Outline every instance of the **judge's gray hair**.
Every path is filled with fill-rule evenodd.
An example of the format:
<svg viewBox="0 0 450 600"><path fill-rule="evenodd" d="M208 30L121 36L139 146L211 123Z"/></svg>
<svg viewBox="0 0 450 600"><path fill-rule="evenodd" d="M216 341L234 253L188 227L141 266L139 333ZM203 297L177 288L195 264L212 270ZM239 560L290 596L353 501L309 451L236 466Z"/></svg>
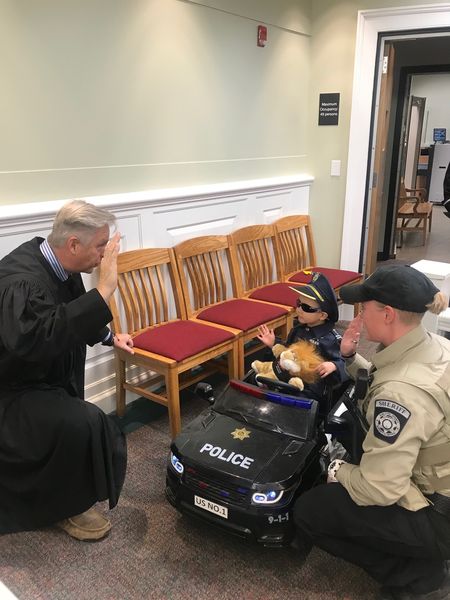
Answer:
<svg viewBox="0 0 450 600"><path fill-rule="evenodd" d="M76 235L83 244L87 244L98 229L107 225L110 227L115 225L115 216L107 210L81 200L74 200L65 204L56 214L52 230L48 237L48 243L54 247L61 247L71 235Z"/></svg>

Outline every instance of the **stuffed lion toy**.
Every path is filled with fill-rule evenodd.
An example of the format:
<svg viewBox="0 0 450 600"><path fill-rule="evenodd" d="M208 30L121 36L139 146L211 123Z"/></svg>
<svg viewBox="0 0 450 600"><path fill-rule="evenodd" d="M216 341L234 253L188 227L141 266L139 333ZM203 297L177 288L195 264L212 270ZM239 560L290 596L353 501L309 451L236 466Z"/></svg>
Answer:
<svg viewBox="0 0 450 600"><path fill-rule="evenodd" d="M305 340L301 340L290 345L288 348L281 344L275 344L272 349L274 357L274 361L270 362L254 361L251 366L257 375L261 375L270 379L283 381L302 390L304 389L304 382L308 384L316 382L320 377L315 370L318 365L324 362L324 358L318 352L315 345Z"/></svg>

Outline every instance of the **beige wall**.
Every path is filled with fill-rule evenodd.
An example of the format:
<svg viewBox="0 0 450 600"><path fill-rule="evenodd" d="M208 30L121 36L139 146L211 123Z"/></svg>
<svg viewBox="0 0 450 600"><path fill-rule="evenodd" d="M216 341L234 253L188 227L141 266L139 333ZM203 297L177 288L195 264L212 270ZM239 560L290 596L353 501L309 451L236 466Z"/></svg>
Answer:
<svg viewBox="0 0 450 600"><path fill-rule="evenodd" d="M358 10L411 4L411 0L196 0L41 0L37 2L2 0L0 7L0 68L2 87L0 98L0 204L56 199L310 172L315 178L310 206L320 262L335 266L339 264L343 218L357 15ZM317 126L318 100L320 92L341 92L339 126ZM257 22L268 23L269 43L264 50L256 46ZM341 177L330 177L332 159L342 160Z"/></svg>
<svg viewBox="0 0 450 600"><path fill-rule="evenodd" d="M2 90L0 97L0 204L13 203L132 191L299 173L306 170L309 67L309 0L254 0L195 2L173 0L42 0L37 2L2 0L0 7L0 67ZM269 43L265 49L256 47L257 20L269 23Z"/></svg>

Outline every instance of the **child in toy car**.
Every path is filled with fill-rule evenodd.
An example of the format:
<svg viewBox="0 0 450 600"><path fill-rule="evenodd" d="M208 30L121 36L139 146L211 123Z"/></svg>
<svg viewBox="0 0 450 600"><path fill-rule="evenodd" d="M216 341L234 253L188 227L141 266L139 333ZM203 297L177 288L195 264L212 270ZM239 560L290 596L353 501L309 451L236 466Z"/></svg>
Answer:
<svg viewBox="0 0 450 600"><path fill-rule="evenodd" d="M297 321L290 332L284 345L288 346L300 340L307 340L316 346L319 353L325 360L317 366L316 370L318 377L316 381L311 383L305 382L304 393L309 397L318 400L321 405L321 413L325 413L329 409L326 399L326 387L335 386L345 382L349 379L345 369L345 362L341 356L340 351L341 336L335 329L335 325L339 317L336 295L327 278L322 273L311 273L311 280L308 284L291 288L299 294L297 305ZM276 338L273 330L269 329L265 324L259 327L258 339L269 348L273 348L277 344L283 342Z"/></svg>

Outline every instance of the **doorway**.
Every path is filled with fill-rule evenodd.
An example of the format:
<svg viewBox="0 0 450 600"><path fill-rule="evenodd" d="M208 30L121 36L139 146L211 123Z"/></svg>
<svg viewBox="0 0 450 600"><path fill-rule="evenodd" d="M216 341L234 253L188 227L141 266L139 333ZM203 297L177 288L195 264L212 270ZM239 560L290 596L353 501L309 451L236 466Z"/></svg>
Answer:
<svg viewBox="0 0 450 600"><path fill-rule="evenodd" d="M370 212L370 195L374 186L371 177L375 147L372 132L376 130L379 102L376 92L383 65L379 54L380 38L390 36L391 40L404 40L409 37L410 41L436 36L447 37L450 31L450 3L445 4L403 7L359 12L355 58L355 71L352 100L352 110L350 128L350 137L341 261L341 267L357 270L365 270L366 256L368 249L365 244L370 227L368 216ZM360 256L355 256L355 242L360 239Z"/></svg>
<svg viewBox="0 0 450 600"><path fill-rule="evenodd" d="M396 110L392 123L392 155L387 170L386 218L381 227L382 234L378 241L377 261L386 261L395 258L404 262L414 262L423 258L447 263L450 252L450 245L447 241L449 225L441 207L443 178L442 163L446 166L450 160L450 144L443 144L446 140L445 132L450 133L450 106L448 102L450 95L450 64L424 64L417 66L403 66L419 57L423 62L436 60L450 55L450 36L401 41L394 44L399 59ZM395 229L397 222L397 207L406 194L402 188L418 189L414 193L434 203L432 214L432 229L424 246L420 233L407 233L404 237L405 242L400 248L397 244L398 240Z"/></svg>
<svg viewBox="0 0 450 600"><path fill-rule="evenodd" d="M431 101L435 91L432 85L414 86L422 92L420 96L415 93L413 82L423 74L447 76L449 65L443 63L450 54L450 31L415 33L413 40L410 35L384 34L379 36L379 56L383 58L383 69L378 84L374 89L374 98L378 99L378 113L372 117L379 123L372 143L374 148L370 174L372 189L368 196L367 231L366 247L362 257L364 270L367 274L372 272L380 261L402 259L406 262L413 257L438 260L438 256L433 256L428 243L431 233L432 218L437 212L428 201L430 181L426 174L432 171L432 182L436 179L436 168L432 170L434 150L450 151L450 144L444 148L435 146L432 135L433 129L444 132L450 127L450 106L447 101L450 84L439 107ZM421 210L422 219L415 219L411 215L414 206ZM389 124L384 135L379 126L384 119L389 119ZM394 81L387 93L384 80L390 77ZM386 64L386 47L393 48ZM414 251L405 254L406 246L412 244ZM419 160L424 168L418 177ZM404 210L408 218L397 219ZM430 107L425 114L427 96ZM432 235L436 237L438 231L435 227ZM402 225L402 230L397 229L398 225Z"/></svg>

